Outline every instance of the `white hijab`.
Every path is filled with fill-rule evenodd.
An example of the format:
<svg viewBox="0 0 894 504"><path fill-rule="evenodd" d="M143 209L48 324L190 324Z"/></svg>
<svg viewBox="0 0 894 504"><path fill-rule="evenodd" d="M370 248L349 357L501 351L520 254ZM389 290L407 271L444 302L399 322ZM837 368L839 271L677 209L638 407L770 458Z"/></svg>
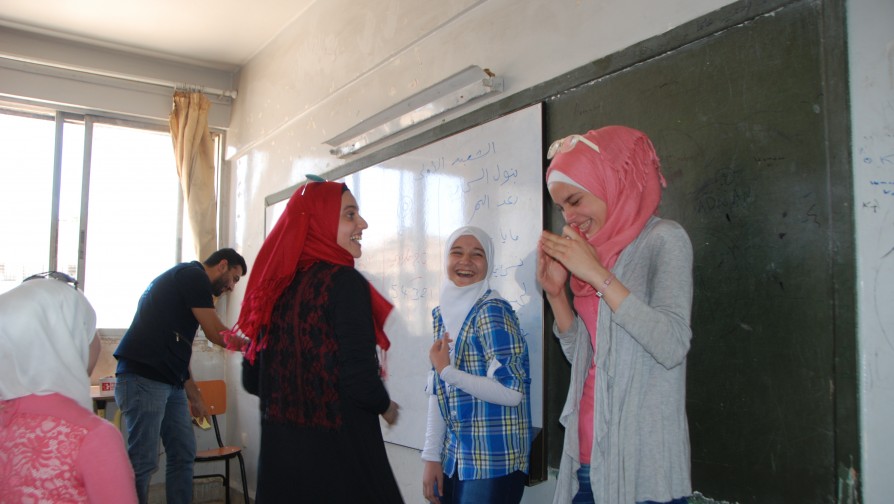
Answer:
<svg viewBox="0 0 894 504"><path fill-rule="evenodd" d="M42 278L27 281L0 296L0 400L8 400L31 395L61 394L77 402L87 409L92 410L88 377L89 347L96 333L96 314L86 297L70 285L56 279Z"/></svg>
<svg viewBox="0 0 894 504"><path fill-rule="evenodd" d="M445 277L442 282L440 294L440 302L441 314L445 328L454 342L458 336L464 321L477 300L489 289L489 280L493 266L494 246L491 237L482 229L472 226L465 226L454 231L446 241L444 257L444 267ZM473 236L478 240L484 250L487 266L487 271L483 280L468 286L460 287L453 283L447 275L450 250L456 240L465 235Z"/></svg>

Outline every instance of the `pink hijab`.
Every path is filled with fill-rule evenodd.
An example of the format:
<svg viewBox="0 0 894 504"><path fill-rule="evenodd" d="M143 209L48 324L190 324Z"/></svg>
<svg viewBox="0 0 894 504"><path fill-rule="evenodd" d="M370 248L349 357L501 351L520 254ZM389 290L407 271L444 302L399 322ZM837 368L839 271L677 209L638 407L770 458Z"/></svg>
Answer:
<svg viewBox="0 0 894 504"><path fill-rule="evenodd" d="M601 262L607 269L612 270L620 254L638 236L657 209L665 181L660 172L659 160L651 142L643 132L621 126L609 126L588 132L582 136L600 148L598 152L583 142L578 142L570 151L556 155L547 171L547 185L560 181L580 187L603 200L606 205L606 219L603 226L588 242L594 247ZM589 368L580 402L580 416L578 434L580 441L580 455L582 463L590 463L594 426L594 418L595 358ZM594 287L573 275L571 281L575 309L586 325L595 352L597 336L597 322L600 304Z"/></svg>
<svg viewBox="0 0 894 504"><path fill-rule="evenodd" d="M607 126L581 135L599 147L600 153L580 141L571 151L557 154L552 161L546 173L547 185L556 181L549 179L554 172L562 173L581 187L604 201L607 207L606 221L601 229L588 241L596 250L600 260L607 269L612 269L622 251L638 236L651 216L656 213L661 197L661 192L666 183L660 171L660 163L651 141L643 132L623 126ZM592 286L576 277L571 278L571 287L576 298L595 296L596 291Z"/></svg>

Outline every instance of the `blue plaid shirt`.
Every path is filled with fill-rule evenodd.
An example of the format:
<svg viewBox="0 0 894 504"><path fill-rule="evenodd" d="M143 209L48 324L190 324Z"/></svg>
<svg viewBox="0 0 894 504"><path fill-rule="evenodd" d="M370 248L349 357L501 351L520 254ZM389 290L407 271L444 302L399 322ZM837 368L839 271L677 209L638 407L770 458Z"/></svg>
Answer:
<svg viewBox="0 0 894 504"><path fill-rule="evenodd" d="M507 407L480 400L455 387L449 387L435 374L434 388L447 429L441 452L443 470L450 477L458 470L460 480L483 479L503 476L516 471L528 472L531 430L529 358L526 341L521 333L517 317L508 302L499 298L489 299L490 290L478 300L463 324L458 337L451 335L455 341L454 367L469 374L486 376L490 360L495 359L502 365L495 372L493 378L506 387L522 393L522 400L517 406ZM445 330L439 307L433 309L433 322L435 339L441 338Z"/></svg>

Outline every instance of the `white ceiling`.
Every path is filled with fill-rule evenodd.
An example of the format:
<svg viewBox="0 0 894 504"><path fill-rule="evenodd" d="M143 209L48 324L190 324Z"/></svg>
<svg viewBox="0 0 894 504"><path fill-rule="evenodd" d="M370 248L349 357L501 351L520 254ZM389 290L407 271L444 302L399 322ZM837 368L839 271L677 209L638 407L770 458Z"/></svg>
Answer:
<svg viewBox="0 0 894 504"><path fill-rule="evenodd" d="M179 59L222 69L234 69L244 64L312 4L313 0L0 0L0 25L165 58Z"/></svg>

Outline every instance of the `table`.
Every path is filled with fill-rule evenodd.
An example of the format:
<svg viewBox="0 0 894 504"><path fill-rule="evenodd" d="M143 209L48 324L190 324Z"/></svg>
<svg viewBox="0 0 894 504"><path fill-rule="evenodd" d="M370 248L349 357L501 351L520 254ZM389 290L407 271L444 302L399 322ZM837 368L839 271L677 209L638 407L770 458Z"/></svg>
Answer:
<svg viewBox="0 0 894 504"><path fill-rule="evenodd" d="M106 406L108 401L115 401L114 391L103 391L99 385L90 385L90 394L94 404L94 409L97 415L103 418L106 418ZM121 414L120 410L116 410L112 423L120 429L120 422Z"/></svg>

